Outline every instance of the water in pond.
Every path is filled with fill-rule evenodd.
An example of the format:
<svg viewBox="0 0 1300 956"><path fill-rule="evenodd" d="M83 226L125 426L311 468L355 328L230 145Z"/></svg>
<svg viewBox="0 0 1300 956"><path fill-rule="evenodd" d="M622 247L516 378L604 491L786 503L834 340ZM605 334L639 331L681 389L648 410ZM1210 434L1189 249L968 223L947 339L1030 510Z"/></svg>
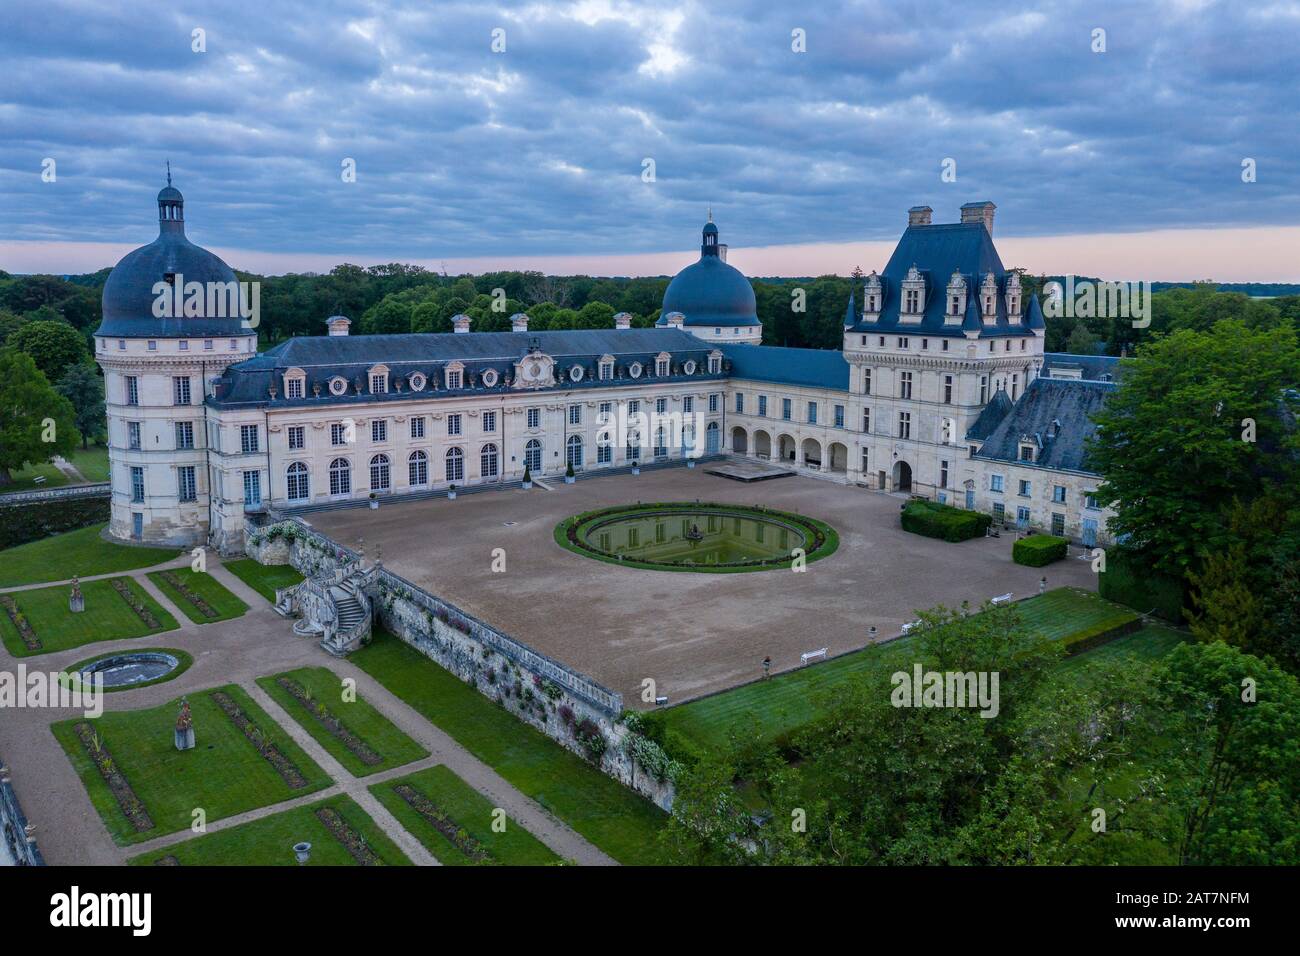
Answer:
<svg viewBox="0 0 1300 956"><path fill-rule="evenodd" d="M613 518L595 525L584 533L587 543L600 551L628 559L678 564L720 565L790 557L792 549L807 547L803 531L777 520L717 513L681 512Z"/></svg>
<svg viewBox="0 0 1300 956"><path fill-rule="evenodd" d="M78 671L84 680L95 674L102 674L105 687L120 687L154 680L168 674L179 665L178 659L172 655L159 652L144 652L139 653L119 655L94 662Z"/></svg>

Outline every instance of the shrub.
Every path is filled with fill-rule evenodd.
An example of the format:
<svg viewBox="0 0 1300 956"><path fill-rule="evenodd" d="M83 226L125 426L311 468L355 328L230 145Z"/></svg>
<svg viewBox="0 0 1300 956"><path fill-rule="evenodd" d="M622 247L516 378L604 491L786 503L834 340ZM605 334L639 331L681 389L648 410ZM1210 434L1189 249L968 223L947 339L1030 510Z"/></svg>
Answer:
<svg viewBox="0 0 1300 956"><path fill-rule="evenodd" d="M1042 534L1035 534L1015 541L1012 551L1012 556L1015 563L1033 567L1040 567L1065 558L1067 554L1068 542L1065 538Z"/></svg>
<svg viewBox="0 0 1300 956"><path fill-rule="evenodd" d="M100 497L53 499L0 506L0 549L8 548L64 532L107 521L110 517L110 498Z"/></svg>
<svg viewBox="0 0 1300 956"><path fill-rule="evenodd" d="M956 542L983 536L993 520L990 515L925 501L916 500L908 502L901 512L901 524L904 531L952 542Z"/></svg>
<svg viewBox="0 0 1300 956"><path fill-rule="evenodd" d="M1106 570L1099 575L1099 592L1101 596L1144 613L1153 613L1172 623L1181 624L1183 617L1182 611L1186 601L1186 587L1182 580L1153 570L1152 562L1137 552L1122 548L1113 548L1106 551Z"/></svg>

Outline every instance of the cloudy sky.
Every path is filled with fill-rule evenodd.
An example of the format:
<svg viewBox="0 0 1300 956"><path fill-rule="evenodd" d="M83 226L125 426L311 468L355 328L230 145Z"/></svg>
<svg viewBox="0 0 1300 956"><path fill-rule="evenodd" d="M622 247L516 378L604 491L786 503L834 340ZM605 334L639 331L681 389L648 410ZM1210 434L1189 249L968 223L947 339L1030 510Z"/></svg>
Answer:
<svg viewBox="0 0 1300 956"><path fill-rule="evenodd" d="M880 268L914 204L931 204L937 221L955 220L961 202L991 198L998 206L995 234L1006 261L1038 270L1156 279L1300 280L1300 2L943 2L683 3L595 0L532 3L197 0L147 4L123 0L5 0L0 36L0 268L15 272L95 270L152 237L166 159L186 197L189 235L242 269L277 272L355 262L412 261L447 268L529 267L622 274L670 272L692 258L710 204L734 263L754 274L803 274ZM1242 182L1245 160L1254 160L1255 182Z"/></svg>

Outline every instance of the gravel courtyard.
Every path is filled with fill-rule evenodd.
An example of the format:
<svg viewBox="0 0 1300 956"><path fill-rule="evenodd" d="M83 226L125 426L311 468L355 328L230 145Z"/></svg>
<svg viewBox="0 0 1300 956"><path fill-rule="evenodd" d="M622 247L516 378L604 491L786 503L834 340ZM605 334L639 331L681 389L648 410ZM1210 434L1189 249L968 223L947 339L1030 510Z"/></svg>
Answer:
<svg viewBox="0 0 1300 956"><path fill-rule="evenodd" d="M871 624L883 639L896 635L917 609L979 601L1010 591L1019 597L1035 593L1045 572L1052 587L1069 584L1095 591L1095 576L1074 547L1068 560L1038 570L1011 561L1013 535L951 544L902 532L898 518L902 498L810 478L792 477L747 484L705 474L703 469L671 468L633 476L625 474L547 485L462 495L456 500L389 501L373 511L365 507L307 514L306 521L341 544L352 546L363 536L368 558L381 546L383 563L395 572L623 694L626 706L641 707L642 681L649 677L674 704L758 677L764 655L771 655L774 672L799 666L801 652L827 647L830 657L864 646ZM798 573L786 570L722 574L627 569L572 554L554 543L552 529L564 518L580 511L620 503L697 500L766 505L828 521L841 535L838 552ZM493 550L505 550L506 571L492 573Z"/></svg>

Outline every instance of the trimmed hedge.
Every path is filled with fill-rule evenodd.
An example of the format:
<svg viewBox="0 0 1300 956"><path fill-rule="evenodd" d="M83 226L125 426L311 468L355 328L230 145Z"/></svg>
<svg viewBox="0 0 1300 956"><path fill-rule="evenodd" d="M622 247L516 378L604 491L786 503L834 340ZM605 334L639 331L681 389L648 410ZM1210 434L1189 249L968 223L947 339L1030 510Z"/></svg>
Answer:
<svg viewBox="0 0 1300 956"><path fill-rule="evenodd" d="M1064 649L1065 657L1071 657L1094 648L1123 636L1137 632L1145 626L1142 618L1136 617L1119 625L1103 623L1073 634L1057 643Z"/></svg>
<svg viewBox="0 0 1300 956"><path fill-rule="evenodd" d="M1165 620L1175 624L1183 623L1183 609L1186 604L1187 589L1184 581L1152 569L1149 561L1136 552L1121 548L1113 548L1106 551L1106 571L1100 574L1098 590L1101 596L1144 613L1153 613Z"/></svg>
<svg viewBox="0 0 1300 956"><path fill-rule="evenodd" d="M956 542L984 536L992 521L991 515L915 499L903 507L900 517L903 530L913 533L952 542Z"/></svg>
<svg viewBox="0 0 1300 956"><path fill-rule="evenodd" d="M1067 554L1068 542L1065 538L1042 534L1035 534L1015 541L1012 550L1013 561L1019 564L1034 567L1040 567L1065 558Z"/></svg>
<svg viewBox="0 0 1300 956"><path fill-rule="evenodd" d="M69 531L108 521L110 517L110 498L105 494L103 497L90 497L44 500L8 505L0 505L0 550Z"/></svg>

